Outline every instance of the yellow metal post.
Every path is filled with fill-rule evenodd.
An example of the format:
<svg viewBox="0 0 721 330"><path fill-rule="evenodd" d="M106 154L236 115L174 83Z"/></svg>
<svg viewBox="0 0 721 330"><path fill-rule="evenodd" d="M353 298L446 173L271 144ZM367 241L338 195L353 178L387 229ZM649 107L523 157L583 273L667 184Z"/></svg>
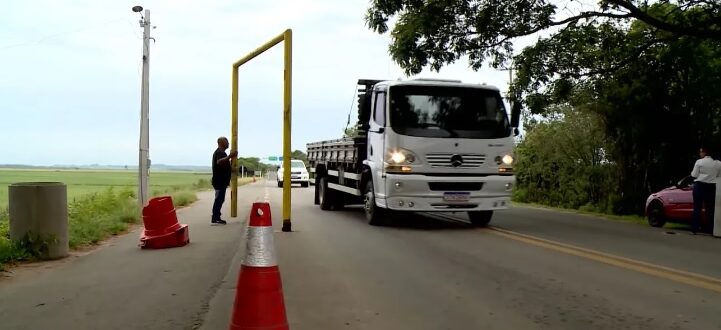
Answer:
<svg viewBox="0 0 721 330"><path fill-rule="evenodd" d="M283 169L284 173L283 192L283 225L282 230L287 232L291 231L291 204L290 169L291 147L291 132L292 74L292 30L288 29L282 34L277 36L237 61L233 64L232 85L232 125L231 150L237 150L238 128L238 68L244 64L281 42L285 41L284 54L284 95L283 118ZM237 172L238 168L237 159L232 159L232 166L233 171L231 182L231 217L237 217Z"/></svg>
<svg viewBox="0 0 721 330"><path fill-rule="evenodd" d="M292 80L292 32L289 28L284 34L285 43L284 48L284 97L283 153L284 180L283 185L283 220L282 231L287 232L291 232L291 176L290 169L291 147L291 124L292 114L291 110Z"/></svg>
<svg viewBox="0 0 721 330"><path fill-rule="evenodd" d="M231 107L232 111L231 138L231 151L237 151L238 145L238 69L234 64L232 71L232 94ZM231 178L231 217L237 217L237 190L238 192L237 177L238 167L237 158L231 158L231 167L232 171Z"/></svg>
<svg viewBox="0 0 721 330"><path fill-rule="evenodd" d="M256 49L244 57L234 63L234 68L238 68L240 66L244 64L266 51L284 40L285 34L280 34L282 35L277 36L265 44Z"/></svg>

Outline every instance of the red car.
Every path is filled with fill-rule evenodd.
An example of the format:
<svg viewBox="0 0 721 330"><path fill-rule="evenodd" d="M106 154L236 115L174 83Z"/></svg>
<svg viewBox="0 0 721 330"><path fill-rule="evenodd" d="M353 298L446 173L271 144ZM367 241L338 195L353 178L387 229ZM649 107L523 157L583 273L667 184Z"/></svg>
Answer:
<svg viewBox="0 0 721 330"><path fill-rule="evenodd" d="M674 186L664 189L649 196L646 203L646 213L649 225L656 227L662 227L667 221L685 223L691 224L693 209L693 198L692 194L693 188L693 178L689 176L681 180ZM706 225L705 210L702 213L702 226Z"/></svg>

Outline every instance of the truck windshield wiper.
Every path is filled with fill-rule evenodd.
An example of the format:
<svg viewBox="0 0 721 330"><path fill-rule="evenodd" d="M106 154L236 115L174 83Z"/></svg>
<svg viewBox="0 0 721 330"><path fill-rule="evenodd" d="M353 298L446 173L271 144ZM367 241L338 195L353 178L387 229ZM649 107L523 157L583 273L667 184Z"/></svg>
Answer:
<svg viewBox="0 0 721 330"><path fill-rule="evenodd" d="M439 125L431 123L419 123L417 126L420 128L425 128L432 127L437 128L446 132L450 134L451 137L458 137L458 135L455 131L451 129L445 128Z"/></svg>

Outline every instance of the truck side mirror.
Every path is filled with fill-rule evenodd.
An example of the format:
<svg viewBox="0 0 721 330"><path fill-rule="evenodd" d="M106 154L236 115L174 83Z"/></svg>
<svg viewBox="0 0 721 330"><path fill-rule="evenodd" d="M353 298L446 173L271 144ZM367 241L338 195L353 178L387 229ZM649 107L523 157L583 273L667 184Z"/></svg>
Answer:
<svg viewBox="0 0 721 330"><path fill-rule="evenodd" d="M513 102L511 113L511 127L518 128L519 126L521 114L522 107L520 103L521 102L515 101L517 102Z"/></svg>

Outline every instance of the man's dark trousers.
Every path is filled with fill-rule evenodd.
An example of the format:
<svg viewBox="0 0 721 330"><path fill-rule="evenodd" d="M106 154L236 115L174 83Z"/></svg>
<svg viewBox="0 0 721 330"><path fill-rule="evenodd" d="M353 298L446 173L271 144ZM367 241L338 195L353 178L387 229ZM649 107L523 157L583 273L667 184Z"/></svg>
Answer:
<svg viewBox="0 0 721 330"><path fill-rule="evenodd" d="M221 218L221 209L225 199L226 191L227 187L219 188L215 188L215 197L213 206L212 211L212 220L220 220Z"/></svg>
<svg viewBox="0 0 721 330"><path fill-rule="evenodd" d="M705 207L706 223L712 231L715 208L715 203L716 185L711 183L695 182L693 189L693 200L694 206L692 224L692 231L697 233L700 229L701 221L701 215L702 207Z"/></svg>

